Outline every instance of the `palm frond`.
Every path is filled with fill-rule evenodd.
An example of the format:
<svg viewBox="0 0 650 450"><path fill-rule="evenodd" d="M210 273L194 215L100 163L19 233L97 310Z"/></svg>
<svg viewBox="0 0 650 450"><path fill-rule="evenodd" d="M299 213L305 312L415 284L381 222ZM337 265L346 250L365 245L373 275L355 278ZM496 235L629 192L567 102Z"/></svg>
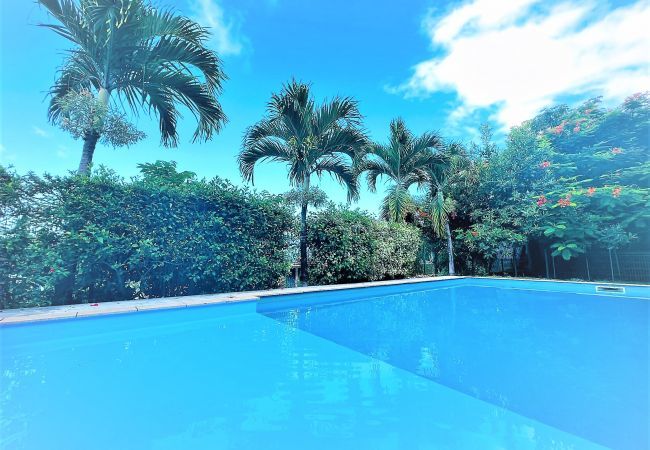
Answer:
<svg viewBox="0 0 650 450"><path fill-rule="evenodd" d="M200 82L194 77L178 71L168 70L164 66L157 68L149 67L144 70L130 74L130 79L120 80L119 85L120 91L129 87L140 90L143 94L141 105L150 105L150 97L165 97L167 101L157 103L161 105L173 105L179 103L187 107L197 120L197 127L193 136L193 141L211 139L214 133L218 132L226 118L219 104L206 86ZM171 135L163 135L163 140L168 145L175 145L175 139L170 139ZM160 113L159 108L155 108L156 112Z"/></svg>
<svg viewBox="0 0 650 450"><path fill-rule="evenodd" d="M163 145L174 146L178 141L176 125L179 104L188 108L198 121L192 140L209 140L227 120L216 96L221 92L221 84L225 77L220 60L216 54L204 46L209 32L192 20L178 15L169 10L153 8L141 0L65 0L38 0L59 23L43 25L76 44L50 92L52 99L49 112L51 121L57 118L56 99L72 89L104 89L110 94L114 91L118 99L126 100L125 104L136 114L143 108L152 112L159 118Z"/></svg>
<svg viewBox="0 0 650 450"><path fill-rule="evenodd" d="M412 205L412 199L409 193L409 188L414 185L422 187L428 184L432 178L429 170L440 157L438 153L443 147L443 140L437 133L429 132L425 133L420 136L414 136L400 117L391 121L389 132L389 142L385 144L373 144L368 147L368 151L363 160L359 165L359 171L367 173L367 180L369 189L374 192L378 178L385 177L392 182L382 207L386 217L392 220L402 220L406 209Z"/></svg>
<svg viewBox="0 0 650 450"><path fill-rule="evenodd" d="M385 197L382 202L381 209L381 215L385 220L397 222L402 222L407 213L413 209L413 200L408 190L399 184L395 184L388 189Z"/></svg>
<svg viewBox="0 0 650 450"><path fill-rule="evenodd" d="M59 71L58 76L54 84L49 90L50 102L48 109L48 117L51 122L58 120L61 111L59 101L71 91L79 91L86 89L90 91L93 87L97 87L98 83L95 72L81 58L75 59L74 53L70 59Z"/></svg>
<svg viewBox="0 0 650 450"><path fill-rule="evenodd" d="M391 178L394 178L394 174L392 170L384 160L380 159L371 159L367 156L363 161L359 163L359 172L367 172L367 181L368 187L371 192L376 192L376 188L377 180L383 176Z"/></svg>
<svg viewBox="0 0 650 450"><path fill-rule="evenodd" d="M353 158L365 148L367 144L367 138L363 131L353 127L348 126L341 128L336 127L321 134L318 150L321 154L326 154L341 153L345 154L351 158Z"/></svg>
<svg viewBox="0 0 650 450"><path fill-rule="evenodd" d="M349 163L342 156L325 156L318 161L314 167L314 172L320 177L323 172L328 173L340 183L346 186L348 201L356 200L359 196L359 188L357 175Z"/></svg>
<svg viewBox="0 0 650 450"><path fill-rule="evenodd" d="M244 137L240 159L240 170L245 180L251 180L254 162L265 159L286 161L289 165L288 176L291 184L299 186L306 183L314 172L318 177L327 172L348 189L348 199L358 198L359 190L357 179L358 171L353 162L358 161L359 155L367 145L367 137L356 125L360 116L354 100L350 98L338 98L317 107L311 96L309 84L293 80L283 86L282 91L273 94L267 106L267 116L262 120L248 129ZM253 157L247 156L254 148L256 152ZM280 158L278 148L282 148L282 155Z"/></svg>
<svg viewBox="0 0 650 450"><path fill-rule="evenodd" d="M445 148L443 139L438 133L434 132L426 132L420 136L413 139L412 147L414 153L427 152L433 153L435 151L440 151Z"/></svg>
<svg viewBox="0 0 650 450"><path fill-rule="evenodd" d="M148 8L144 13L141 19L139 26L143 31L145 36L151 39L166 37L174 37L194 44L201 45L208 39L210 34L208 30L189 18L177 15L175 12L169 9L160 9Z"/></svg>
<svg viewBox="0 0 650 450"><path fill-rule="evenodd" d="M445 236L449 214L453 211L453 206L450 200L445 198L442 190L432 191L429 197L431 201L429 205L432 225L432 229L437 236L441 237Z"/></svg>
<svg viewBox="0 0 650 450"><path fill-rule="evenodd" d="M248 128L245 133L243 142L243 146L245 147L253 145L255 141L266 138L274 138L286 141L286 142L290 141L293 136L282 121L272 120L261 120L261 121Z"/></svg>
<svg viewBox="0 0 650 450"><path fill-rule="evenodd" d="M324 102L317 110L314 115L314 133L320 134L340 125L345 125L353 127L360 125L362 117L358 109L358 102L350 97L335 97L333 100Z"/></svg>
<svg viewBox="0 0 650 450"><path fill-rule="evenodd" d="M238 157L238 161L240 172L245 181L254 182L254 168L256 163L266 161L281 161L291 163L292 159L292 153L290 148L284 143L274 139L268 138L264 138L255 140L244 146ZM245 142L248 140L244 138Z"/></svg>
<svg viewBox="0 0 650 450"><path fill-rule="evenodd" d="M74 0L38 0L38 3L45 7L47 10L61 24L38 24L41 26L50 29L62 37L79 46L87 49L90 43L94 41L93 36L89 29L87 21Z"/></svg>

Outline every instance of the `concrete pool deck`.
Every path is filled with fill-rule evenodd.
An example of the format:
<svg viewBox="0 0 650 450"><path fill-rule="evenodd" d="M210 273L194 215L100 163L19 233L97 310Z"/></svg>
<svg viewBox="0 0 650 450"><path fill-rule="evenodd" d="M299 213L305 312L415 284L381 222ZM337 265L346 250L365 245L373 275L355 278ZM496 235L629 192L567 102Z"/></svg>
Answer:
<svg viewBox="0 0 650 450"><path fill-rule="evenodd" d="M257 301L265 297L363 288L418 283L466 278L462 276L441 276L437 277L424 277L383 281L330 285L287 288L253 291L210 294L137 300L132 300L40 307L0 310L0 326L4 325L62 319L70 319L115 314L189 307L248 301Z"/></svg>

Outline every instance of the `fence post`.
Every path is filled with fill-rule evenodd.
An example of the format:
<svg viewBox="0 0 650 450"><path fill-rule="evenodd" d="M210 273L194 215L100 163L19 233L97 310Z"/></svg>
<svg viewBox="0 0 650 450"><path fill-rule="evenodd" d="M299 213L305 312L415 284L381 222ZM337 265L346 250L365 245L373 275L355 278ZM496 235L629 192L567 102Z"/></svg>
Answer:
<svg viewBox="0 0 650 450"><path fill-rule="evenodd" d="M589 263L588 259L588 255L585 251L586 270L587 272L587 277L588 281L591 281L590 274Z"/></svg>
<svg viewBox="0 0 650 450"><path fill-rule="evenodd" d="M611 278L613 282L615 280L614 275L613 265L612 260L611 249L608 249L609 259L610 264Z"/></svg>
<svg viewBox="0 0 650 450"><path fill-rule="evenodd" d="M622 280L623 278L621 274L620 264L619 260L618 253L615 249L614 251L614 257L616 262L618 277L619 280Z"/></svg>

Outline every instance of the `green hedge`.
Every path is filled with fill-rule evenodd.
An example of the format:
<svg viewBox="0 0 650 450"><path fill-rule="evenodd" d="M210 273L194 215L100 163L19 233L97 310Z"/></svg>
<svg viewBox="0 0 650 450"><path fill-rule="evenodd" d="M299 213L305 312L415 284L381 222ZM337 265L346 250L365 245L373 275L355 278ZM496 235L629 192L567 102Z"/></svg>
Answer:
<svg viewBox="0 0 650 450"><path fill-rule="evenodd" d="M189 172L177 173L173 163L158 163L142 166L144 177L126 180L106 170L100 170L91 177L19 176L0 167L0 304L2 308L160 297L279 287L290 266L287 241L293 225L291 212L278 197L237 188L222 179L198 180Z"/></svg>
<svg viewBox="0 0 650 450"><path fill-rule="evenodd" d="M389 223L375 219L362 211L337 208L330 208L309 215L308 243L311 257L309 277L311 284L329 284L387 279L403 278L415 275L417 270L417 262L422 243L421 233L416 227L405 224Z"/></svg>

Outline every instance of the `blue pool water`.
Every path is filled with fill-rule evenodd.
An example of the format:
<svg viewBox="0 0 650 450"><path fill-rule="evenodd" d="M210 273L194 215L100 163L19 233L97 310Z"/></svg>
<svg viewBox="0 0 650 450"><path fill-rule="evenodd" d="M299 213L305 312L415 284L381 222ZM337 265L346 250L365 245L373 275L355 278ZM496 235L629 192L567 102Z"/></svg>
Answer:
<svg viewBox="0 0 650 450"><path fill-rule="evenodd" d="M592 285L466 279L446 282L267 298L259 303L253 302L0 327L0 449L404 449L646 449L649 445L649 339L650 301L648 288L629 289L626 296L594 295Z"/></svg>

